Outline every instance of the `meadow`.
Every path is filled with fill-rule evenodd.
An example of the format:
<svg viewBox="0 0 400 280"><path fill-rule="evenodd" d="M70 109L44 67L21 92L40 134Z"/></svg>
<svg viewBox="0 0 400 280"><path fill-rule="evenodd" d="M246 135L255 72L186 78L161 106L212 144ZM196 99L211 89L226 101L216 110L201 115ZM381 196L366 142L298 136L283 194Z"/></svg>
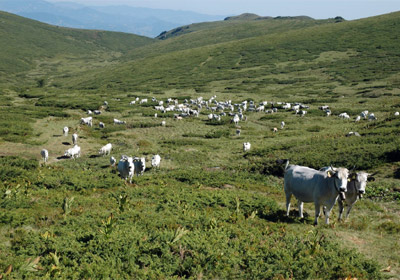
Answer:
<svg viewBox="0 0 400 280"><path fill-rule="evenodd" d="M103 35L117 39L98 45L96 40L89 43L92 48L67 46L68 52L50 47L52 56L39 55L8 71L7 61L2 60L3 75L0 86L0 279L362 279L399 279L400 271L400 162L400 118L393 115L400 107L398 30L399 14L395 13L353 22L312 22L308 19L280 19L281 26L274 21L218 23L160 41L142 39L134 46L138 39L124 35L119 45L114 43L120 36L114 33ZM340 166L377 173L375 181L368 183L365 197L355 205L348 220L339 223L337 205L333 211L330 225L313 226L314 206L305 204L305 219L297 218L297 208L293 208L289 217L285 216L283 185L283 167L277 159L289 159L291 163L317 168L329 165ZM232 100L232 104L252 100L257 104L262 101L300 102L310 106L304 118L281 108L277 113L247 112L247 121L240 121L241 136L234 134L237 128L226 115L220 122L209 121L205 109L196 117L173 120L173 113L162 114L154 109L153 97L164 101L171 97L182 102L202 96L207 99L215 94L219 101ZM132 184L126 183L109 163L109 157L98 156L98 150L107 143L113 143L112 155L119 159L122 154L147 157L147 168L143 176L135 177ZM62 158L64 151L72 146L71 135L74 131L78 133L83 156L75 160ZM100 115L94 116L94 126L90 128L79 123L80 118L87 116L86 111L100 109L104 101L109 102ZM353 121L363 109L375 113L377 121ZM153 154L161 155L161 169L151 169L150 161ZM43 164L40 155L41 148L49 149L49 164ZM317 108L328 104L333 112L330 118ZM73 30L75 40L85 44L80 38L89 31ZM136 97L149 99L150 103L129 105ZM248 140L252 145L251 151L244 153L241 145ZM351 120L340 119L338 115L345 111L351 116ZM64 125L71 130L69 137L61 136ZM126 121L126 125L113 125L114 118ZM358 131L361 136L345 137L349 131ZM235 38L230 37L238 27L242 28ZM15 16L13 26L23 23ZM105 130L98 127L99 121L106 124ZM283 129L278 128L282 120L287 124ZM197 47L193 38L202 38ZM61 41L49 35L48 40ZM61 33L59 38L72 37Z"/></svg>

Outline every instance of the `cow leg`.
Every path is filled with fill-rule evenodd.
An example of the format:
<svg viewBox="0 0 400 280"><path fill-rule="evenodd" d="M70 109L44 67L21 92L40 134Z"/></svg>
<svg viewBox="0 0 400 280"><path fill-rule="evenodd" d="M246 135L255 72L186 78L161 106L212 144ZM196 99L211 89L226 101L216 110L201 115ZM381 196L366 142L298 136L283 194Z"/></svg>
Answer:
<svg viewBox="0 0 400 280"><path fill-rule="evenodd" d="M315 203L315 216L314 225L317 225L318 223L318 218L320 214L320 205L317 203Z"/></svg>
<svg viewBox="0 0 400 280"><path fill-rule="evenodd" d="M352 204L348 205L348 206L346 214L346 220L348 217L350 212L353 205L354 204Z"/></svg>
<svg viewBox="0 0 400 280"><path fill-rule="evenodd" d="M290 207L291 193L286 193L286 209L287 211L286 216L289 216Z"/></svg>
<svg viewBox="0 0 400 280"><path fill-rule="evenodd" d="M340 199L338 200L339 210L339 215L338 219L339 221L342 220L342 216L344 209L343 201ZM346 216L347 218L347 213Z"/></svg>
<svg viewBox="0 0 400 280"><path fill-rule="evenodd" d="M299 216L301 218L303 218L303 202L299 200L298 201Z"/></svg>
<svg viewBox="0 0 400 280"><path fill-rule="evenodd" d="M329 223L329 219L330 213L334 205L334 203L331 207L330 205L328 209L328 206L326 212L325 222L328 226Z"/></svg>

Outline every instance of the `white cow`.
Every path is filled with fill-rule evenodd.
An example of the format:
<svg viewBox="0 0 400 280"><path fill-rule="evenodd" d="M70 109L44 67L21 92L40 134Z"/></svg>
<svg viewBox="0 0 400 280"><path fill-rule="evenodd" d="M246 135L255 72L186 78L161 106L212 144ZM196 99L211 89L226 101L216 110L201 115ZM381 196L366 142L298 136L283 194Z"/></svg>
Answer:
<svg viewBox="0 0 400 280"><path fill-rule="evenodd" d="M161 159L160 155L157 154L153 156L151 162L152 167L155 168L160 168L160 165Z"/></svg>
<svg viewBox="0 0 400 280"><path fill-rule="evenodd" d="M337 116L344 119L350 119L350 116L345 112L340 114Z"/></svg>
<svg viewBox="0 0 400 280"><path fill-rule="evenodd" d="M363 119L367 119L367 118L369 111L367 110L365 110L361 112L360 115Z"/></svg>
<svg viewBox="0 0 400 280"><path fill-rule="evenodd" d="M162 121L161 124L161 126L165 127L166 125L166 121Z"/></svg>
<svg viewBox="0 0 400 280"><path fill-rule="evenodd" d="M83 124L87 125L91 127L92 127L92 122L93 118L91 117L87 117L85 118L81 118L80 123Z"/></svg>
<svg viewBox="0 0 400 280"><path fill-rule="evenodd" d="M142 158L136 157L132 159L135 166L135 173L137 176L142 175L143 175L144 172L146 167L145 164L145 157L140 157Z"/></svg>
<svg viewBox="0 0 400 280"><path fill-rule="evenodd" d="M63 130L63 132L64 136L68 136L69 128L68 127L64 127Z"/></svg>
<svg viewBox="0 0 400 280"><path fill-rule="evenodd" d="M119 120L114 118L114 124L124 124L127 122Z"/></svg>
<svg viewBox="0 0 400 280"><path fill-rule="evenodd" d="M108 156L111 152L112 148L112 144L110 143L108 143L99 150L99 155L103 155L103 156L108 154Z"/></svg>
<svg viewBox="0 0 400 280"><path fill-rule="evenodd" d="M337 168L336 170L320 171L303 166L293 165L287 165L285 169L284 182L284 189L286 197L286 204L287 216L289 216L291 195L294 195L298 199L299 212L299 216L303 218L303 203L314 202L315 208L315 217L314 224L317 225L321 206L326 206L326 224L329 224L329 215L340 193L346 192L347 188L347 184L348 170L345 168Z"/></svg>
<svg viewBox="0 0 400 280"><path fill-rule="evenodd" d="M43 159L44 163L46 163L48 159L49 154L47 149L42 149L41 151L41 155Z"/></svg>
<svg viewBox="0 0 400 280"><path fill-rule="evenodd" d="M395 116L399 116L400 114L399 112L395 112L394 115Z"/></svg>
<svg viewBox="0 0 400 280"><path fill-rule="evenodd" d="M148 101L148 99L142 99L140 102L140 104L147 103Z"/></svg>
<svg viewBox="0 0 400 280"><path fill-rule="evenodd" d="M361 120L361 116L357 116L355 120L355 122L359 122Z"/></svg>
<svg viewBox="0 0 400 280"><path fill-rule="evenodd" d="M64 156L70 157L72 159L76 159L74 158L80 157L81 152L81 148L77 145L73 145L75 146L71 148L67 150L66 149Z"/></svg>
<svg viewBox="0 0 400 280"><path fill-rule="evenodd" d="M281 123L281 129L283 129L285 125L285 122L283 120Z"/></svg>
<svg viewBox="0 0 400 280"><path fill-rule="evenodd" d="M132 178L134 174L134 171L135 167L133 162L133 158L131 157L126 156L122 156L118 164L117 168L119 172L121 177L126 180L129 178L129 182L132 183Z"/></svg>
<svg viewBox="0 0 400 280"><path fill-rule="evenodd" d="M232 122L236 125L238 125L240 119L238 115L236 113L232 120Z"/></svg>
<svg viewBox="0 0 400 280"><path fill-rule="evenodd" d="M111 166L115 166L116 162L116 160L112 155L110 158L110 164Z"/></svg>
<svg viewBox="0 0 400 280"><path fill-rule="evenodd" d="M250 150L251 146L250 142L247 142L243 143L243 148L244 152L246 152Z"/></svg>
<svg viewBox="0 0 400 280"><path fill-rule="evenodd" d="M348 205L347 206L347 209L345 217L347 219L352 208L359 198L361 199L363 194L365 193L365 190L369 174L365 172L357 172L349 175L349 180L350 180L347 185L347 190L346 195L344 200L340 199L339 199L338 203L339 207L339 220L341 220L344 209L344 204Z"/></svg>
<svg viewBox="0 0 400 280"><path fill-rule="evenodd" d="M78 137L78 136L75 132L72 136L72 139L73 145L77 145Z"/></svg>
<svg viewBox="0 0 400 280"><path fill-rule="evenodd" d="M374 121L377 120L376 115L375 117L374 113L370 113L368 117L369 122L370 121Z"/></svg>

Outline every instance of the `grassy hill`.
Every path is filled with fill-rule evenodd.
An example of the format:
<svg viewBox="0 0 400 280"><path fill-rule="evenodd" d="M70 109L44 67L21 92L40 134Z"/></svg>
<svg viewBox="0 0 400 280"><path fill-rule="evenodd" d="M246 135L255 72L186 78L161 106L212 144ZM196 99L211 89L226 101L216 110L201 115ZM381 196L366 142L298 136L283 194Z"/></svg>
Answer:
<svg viewBox="0 0 400 280"><path fill-rule="evenodd" d="M1 52L0 55L0 72L4 74L15 73L28 70L35 68L39 61L57 57L77 57L81 58L93 57L101 55L114 56L144 45L150 44L154 41L150 38L128 34L113 32L80 30L67 28L62 28L45 24L4 12L0 12L0 35L2 39L0 43Z"/></svg>
<svg viewBox="0 0 400 280"><path fill-rule="evenodd" d="M6 77L8 82L0 85L0 279L255 279L397 279L400 272L400 188L400 118L393 113L400 111L399 32L399 12L345 23L323 22L303 18L247 20L241 17L175 36L130 50L125 46L116 52L112 40L98 48L85 49L87 31L73 30L86 38L77 40L82 49L61 50L44 43L36 54L29 51L28 44L21 44L28 54L40 60L19 69L25 70ZM364 198L356 203L347 221L337 221L338 213L334 206L330 224L313 226L314 207L311 202L304 205L305 217L300 220L294 207L286 218L282 173L284 168L277 159L289 158L291 163L317 168L330 164L375 173L375 181L368 182ZM221 117L221 121L210 121L207 116L213 111L203 105L198 117L173 118L178 111L162 113L153 107L171 97L182 103L201 97L234 103L268 101L266 109L278 108L276 113L246 111L247 120L233 124L229 115ZM123 155L146 157L147 170L130 184L119 177L117 169L109 165L109 156L99 156L99 149L108 142L113 144L112 154L117 160ZM82 150L81 157L74 160L63 157L66 149L72 147L71 138L61 135L64 126L79 134L78 143ZM309 107L305 116L281 108L277 102L305 103ZM80 124L88 109L102 112L93 116L93 128ZM376 121L354 120L364 110L375 113ZM161 169L150 167L153 154L161 155ZM43 147L50 151L47 165L41 163L40 151ZM49 26L56 33L46 38L69 39ZM319 109L320 105L330 105L332 116ZM251 142L251 151L243 152L243 142ZM351 116L350 121L337 117L344 111ZM21 57L8 50L10 62ZM130 104L135 99L148 99L147 103ZM114 125L114 118L126 121L126 125ZM21 34L37 30L21 27ZM350 131L358 132L360 136L346 136ZM54 54L46 58L45 51ZM22 36L16 42L25 42Z"/></svg>
<svg viewBox="0 0 400 280"><path fill-rule="evenodd" d="M310 82L325 85L318 88L318 93L331 91L340 86L392 78L396 80L397 66L399 62L398 49L399 40L397 26L399 13L385 15L356 21L317 25L303 28L290 28L285 32L281 30L265 35L255 33L253 37L241 39L239 30L237 34L238 38L225 42L224 34L233 34L234 27L226 27L229 32L223 33L218 28L210 30L193 32L146 47L146 51L138 50L136 60L119 65L114 69L107 69L95 74L102 83L88 75L93 83L88 82L83 75L82 80L76 79L82 85L99 88L106 86L127 90L140 90L144 86L155 90L177 88L207 91L219 84L219 91L239 92L243 90L261 92L276 87L283 88L279 94L283 94L287 91L299 90ZM242 25L244 34L248 30L255 30L246 21ZM288 79L284 74L296 73L296 78ZM212 36L208 35L215 31Z"/></svg>

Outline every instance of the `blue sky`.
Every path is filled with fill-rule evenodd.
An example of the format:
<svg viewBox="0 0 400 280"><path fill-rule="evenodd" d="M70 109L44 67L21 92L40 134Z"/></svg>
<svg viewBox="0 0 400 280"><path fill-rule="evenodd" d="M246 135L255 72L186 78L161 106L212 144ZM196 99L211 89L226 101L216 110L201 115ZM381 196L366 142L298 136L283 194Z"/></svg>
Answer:
<svg viewBox="0 0 400 280"><path fill-rule="evenodd" d="M255 13L262 16L291 16L306 15L318 19L328 18L337 16L341 16L348 20L368 17L396 11L400 11L400 0L198 0L194 1L184 0L46 0L49 2L74 2L89 5L113 5L120 4L141 7L193 11L206 14L217 15L237 15L246 12Z"/></svg>

